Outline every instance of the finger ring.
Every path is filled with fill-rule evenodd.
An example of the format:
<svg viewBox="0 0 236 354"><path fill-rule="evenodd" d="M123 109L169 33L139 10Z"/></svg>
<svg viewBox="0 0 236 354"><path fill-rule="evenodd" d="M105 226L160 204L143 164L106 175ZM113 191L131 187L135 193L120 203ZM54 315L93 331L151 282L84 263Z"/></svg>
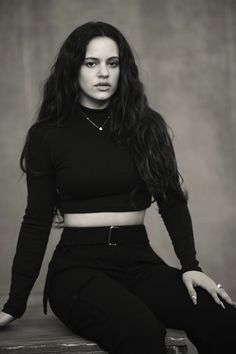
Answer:
<svg viewBox="0 0 236 354"><path fill-rule="evenodd" d="M220 284L217 284L217 288L219 288L219 289L224 287L221 285L223 284L218 283Z"/></svg>
<svg viewBox="0 0 236 354"><path fill-rule="evenodd" d="M195 298L196 298L196 295L193 295L190 297Z"/></svg>

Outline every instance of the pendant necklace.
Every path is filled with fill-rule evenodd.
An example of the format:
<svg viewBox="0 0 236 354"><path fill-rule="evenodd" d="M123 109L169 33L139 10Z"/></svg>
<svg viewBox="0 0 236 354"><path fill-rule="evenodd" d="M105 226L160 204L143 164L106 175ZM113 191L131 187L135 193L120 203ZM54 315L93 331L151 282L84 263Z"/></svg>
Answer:
<svg viewBox="0 0 236 354"><path fill-rule="evenodd" d="M103 130L103 127L107 121L110 117L109 113L103 124L101 125L103 126L99 126L92 121L80 108L80 111L86 119L98 129L101 131Z"/></svg>

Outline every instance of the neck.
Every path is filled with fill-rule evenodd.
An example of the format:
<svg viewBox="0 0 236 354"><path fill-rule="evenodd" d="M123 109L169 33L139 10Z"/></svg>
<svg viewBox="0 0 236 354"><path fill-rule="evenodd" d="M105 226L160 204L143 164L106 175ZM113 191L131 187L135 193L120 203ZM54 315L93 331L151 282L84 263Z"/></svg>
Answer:
<svg viewBox="0 0 236 354"><path fill-rule="evenodd" d="M81 106L86 107L92 109L104 109L108 107L109 106L109 102L108 100L104 101L90 102L91 101L81 100L80 99L79 103Z"/></svg>

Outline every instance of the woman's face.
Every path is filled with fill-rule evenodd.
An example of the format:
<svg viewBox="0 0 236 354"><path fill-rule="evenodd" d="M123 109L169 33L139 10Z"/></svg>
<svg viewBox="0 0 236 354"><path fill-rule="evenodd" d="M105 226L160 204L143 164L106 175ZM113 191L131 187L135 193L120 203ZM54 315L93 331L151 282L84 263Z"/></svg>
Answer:
<svg viewBox="0 0 236 354"><path fill-rule="evenodd" d="M120 70L119 63L119 50L115 41L108 37L95 37L88 43L84 61L81 66L79 73L80 97L80 102L81 104L90 108L105 108L109 103L110 98L115 92L117 88Z"/></svg>

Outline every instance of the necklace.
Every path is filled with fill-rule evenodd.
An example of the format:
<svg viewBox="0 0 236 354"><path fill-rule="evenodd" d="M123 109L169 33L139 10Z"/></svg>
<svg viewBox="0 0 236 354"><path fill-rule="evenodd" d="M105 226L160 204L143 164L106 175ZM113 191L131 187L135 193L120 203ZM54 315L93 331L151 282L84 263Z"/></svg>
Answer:
<svg viewBox="0 0 236 354"><path fill-rule="evenodd" d="M99 126L94 123L84 112L80 109L81 112L86 119L98 129L101 131L103 130L103 127L107 121L110 117L109 113L103 124L101 125L103 126Z"/></svg>

